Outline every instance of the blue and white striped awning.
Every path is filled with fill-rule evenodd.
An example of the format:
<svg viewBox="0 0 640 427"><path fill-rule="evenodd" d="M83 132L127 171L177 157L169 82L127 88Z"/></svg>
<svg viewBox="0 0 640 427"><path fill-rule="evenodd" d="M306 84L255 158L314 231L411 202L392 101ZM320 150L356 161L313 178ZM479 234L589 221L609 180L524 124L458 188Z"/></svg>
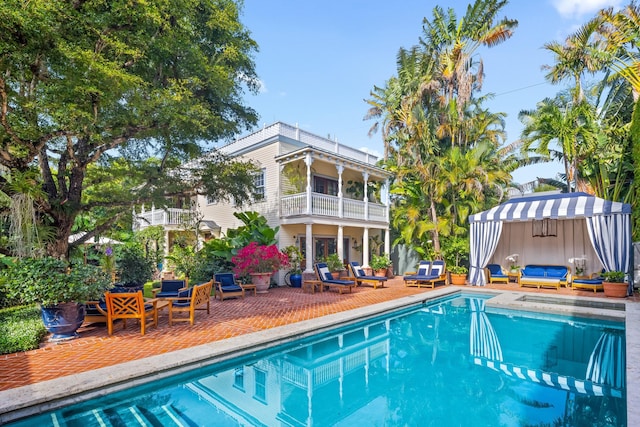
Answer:
<svg viewBox="0 0 640 427"><path fill-rule="evenodd" d="M549 195L528 197L511 199L504 203L486 211L469 216L469 222L510 221L519 221L538 220L547 218L558 219L565 219L591 217L598 215L631 214L631 205L623 203L609 201L584 193L565 193Z"/></svg>
<svg viewBox="0 0 640 427"><path fill-rule="evenodd" d="M474 357L473 361L475 365L486 367L511 377L538 384L543 386L572 392L577 394L597 396L611 396L621 398L625 394L623 389L605 384L600 384L587 379L578 379L573 377L550 372L543 371L539 369L532 369L525 367L488 359L481 357Z"/></svg>

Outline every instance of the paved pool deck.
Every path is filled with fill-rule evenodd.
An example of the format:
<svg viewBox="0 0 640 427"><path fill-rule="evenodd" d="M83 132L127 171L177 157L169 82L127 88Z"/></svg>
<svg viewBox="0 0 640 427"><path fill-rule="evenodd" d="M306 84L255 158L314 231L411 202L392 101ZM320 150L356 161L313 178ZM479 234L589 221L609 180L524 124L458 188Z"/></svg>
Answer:
<svg viewBox="0 0 640 427"><path fill-rule="evenodd" d="M146 381L170 369L189 369L217 358L221 360L238 351L250 351L256 344L265 346L272 342L281 342L329 327L350 318L359 318L460 290L534 294L563 298L583 298L595 302L626 304L628 425L640 425L640 330L631 326L640 324L640 298L637 294L624 300L604 299L601 292L526 288L521 288L514 284L497 284L483 288L464 286L439 286L435 289L404 287L401 277L387 281L385 288L357 287L350 293L327 292L310 294L298 288L276 288L259 295L248 294L244 299L211 300L211 315L199 311L196 315L196 324L180 323L169 328L167 310L161 312L158 328L150 327L142 337L138 326L132 321L124 331L121 324L116 326L113 336L109 337L103 323L81 327L78 339L60 343L44 343L40 349L0 356L0 425L34 409L33 404L44 410L64 402L69 403L88 397L92 393L99 395L108 384L114 390ZM581 309L568 306L561 310L578 313Z"/></svg>

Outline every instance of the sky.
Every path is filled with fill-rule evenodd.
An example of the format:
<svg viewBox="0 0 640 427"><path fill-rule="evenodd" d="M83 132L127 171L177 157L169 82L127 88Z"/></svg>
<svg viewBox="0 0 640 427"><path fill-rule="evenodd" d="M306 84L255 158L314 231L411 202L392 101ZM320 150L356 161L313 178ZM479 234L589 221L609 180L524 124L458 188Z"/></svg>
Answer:
<svg viewBox="0 0 640 427"><path fill-rule="evenodd" d="M366 102L374 86L384 86L386 81L396 74L396 57L400 48L409 48L417 44L422 33L423 17L432 20L434 7L453 8L459 20L464 14L469 1L395 0L245 0L241 20L259 46L254 58L261 89L257 95L246 94L245 103L259 113L259 127L280 121L353 147L381 155L383 147L381 134L368 135L374 120L363 120L369 107ZM485 104L492 112L506 112L506 144L517 140L523 127L517 116L520 110L535 109L536 103L565 89L567 84L553 86L546 81L543 66L553 64L553 55L543 48L543 44L554 41L563 42L568 35L595 15L599 9L610 6L619 7L629 3L622 0L511 0L498 16L520 21L512 37L494 48L480 48L477 52L484 64L485 77L481 94L494 94L493 99ZM559 163L523 167L513 173L514 181L522 184L540 177L553 178L563 169Z"/></svg>

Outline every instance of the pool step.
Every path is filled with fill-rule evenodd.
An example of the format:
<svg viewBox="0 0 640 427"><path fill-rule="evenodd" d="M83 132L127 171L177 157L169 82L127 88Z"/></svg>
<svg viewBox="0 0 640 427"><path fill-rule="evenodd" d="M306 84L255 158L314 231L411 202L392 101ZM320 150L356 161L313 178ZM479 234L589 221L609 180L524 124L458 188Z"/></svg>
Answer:
<svg viewBox="0 0 640 427"><path fill-rule="evenodd" d="M71 414L66 414L56 413L52 414L52 425L62 427L122 427L137 426L144 427L165 426L186 427L190 426L189 421L179 414L171 404L167 404L158 407L154 412L149 411L136 405L125 407L115 407L100 409L95 409L83 412Z"/></svg>

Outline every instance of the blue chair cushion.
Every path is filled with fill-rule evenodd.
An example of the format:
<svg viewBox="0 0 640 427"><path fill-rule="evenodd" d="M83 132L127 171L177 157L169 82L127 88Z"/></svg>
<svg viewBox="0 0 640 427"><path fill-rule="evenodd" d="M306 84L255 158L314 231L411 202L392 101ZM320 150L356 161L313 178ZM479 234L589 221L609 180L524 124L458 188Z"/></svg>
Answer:
<svg viewBox="0 0 640 427"><path fill-rule="evenodd" d="M230 285L226 285L222 284L220 287L223 293L224 292L231 292L242 291L242 288L239 286L234 284Z"/></svg>
<svg viewBox="0 0 640 427"><path fill-rule="evenodd" d="M328 283L340 285L352 285L355 283L352 281L344 280L332 279L330 280L325 280L322 282Z"/></svg>
<svg viewBox="0 0 640 427"><path fill-rule="evenodd" d="M220 283L224 290L225 285L226 286L238 286L235 281L235 279L232 273L218 273L220 274L215 274L215 281Z"/></svg>
<svg viewBox="0 0 640 427"><path fill-rule="evenodd" d="M566 276L568 271L566 267L547 266L546 269L547 277L558 278L563 278Z"/></svg>
<svg viewBox="0 0 640 427"><path fill-rule="evenodd" d="M522 270L522 274L526 276L545 277L545 269L544 267L534 266L527 266Z"/></svg>
<svg viewBox="0 0 640 427"><path fill-rule="evenodd" d="M488 264L487 267L492 277L506 277L508 276L503 273L501 265L496 264Z"/></svg>
<svg viewBox="0 0 640 427"><path fill-rule="evenodd" d="M604 282L603 281L602 279L576 279L572 281L574 282L573 283L583 284L590 285L600 285Z"/></svg>

